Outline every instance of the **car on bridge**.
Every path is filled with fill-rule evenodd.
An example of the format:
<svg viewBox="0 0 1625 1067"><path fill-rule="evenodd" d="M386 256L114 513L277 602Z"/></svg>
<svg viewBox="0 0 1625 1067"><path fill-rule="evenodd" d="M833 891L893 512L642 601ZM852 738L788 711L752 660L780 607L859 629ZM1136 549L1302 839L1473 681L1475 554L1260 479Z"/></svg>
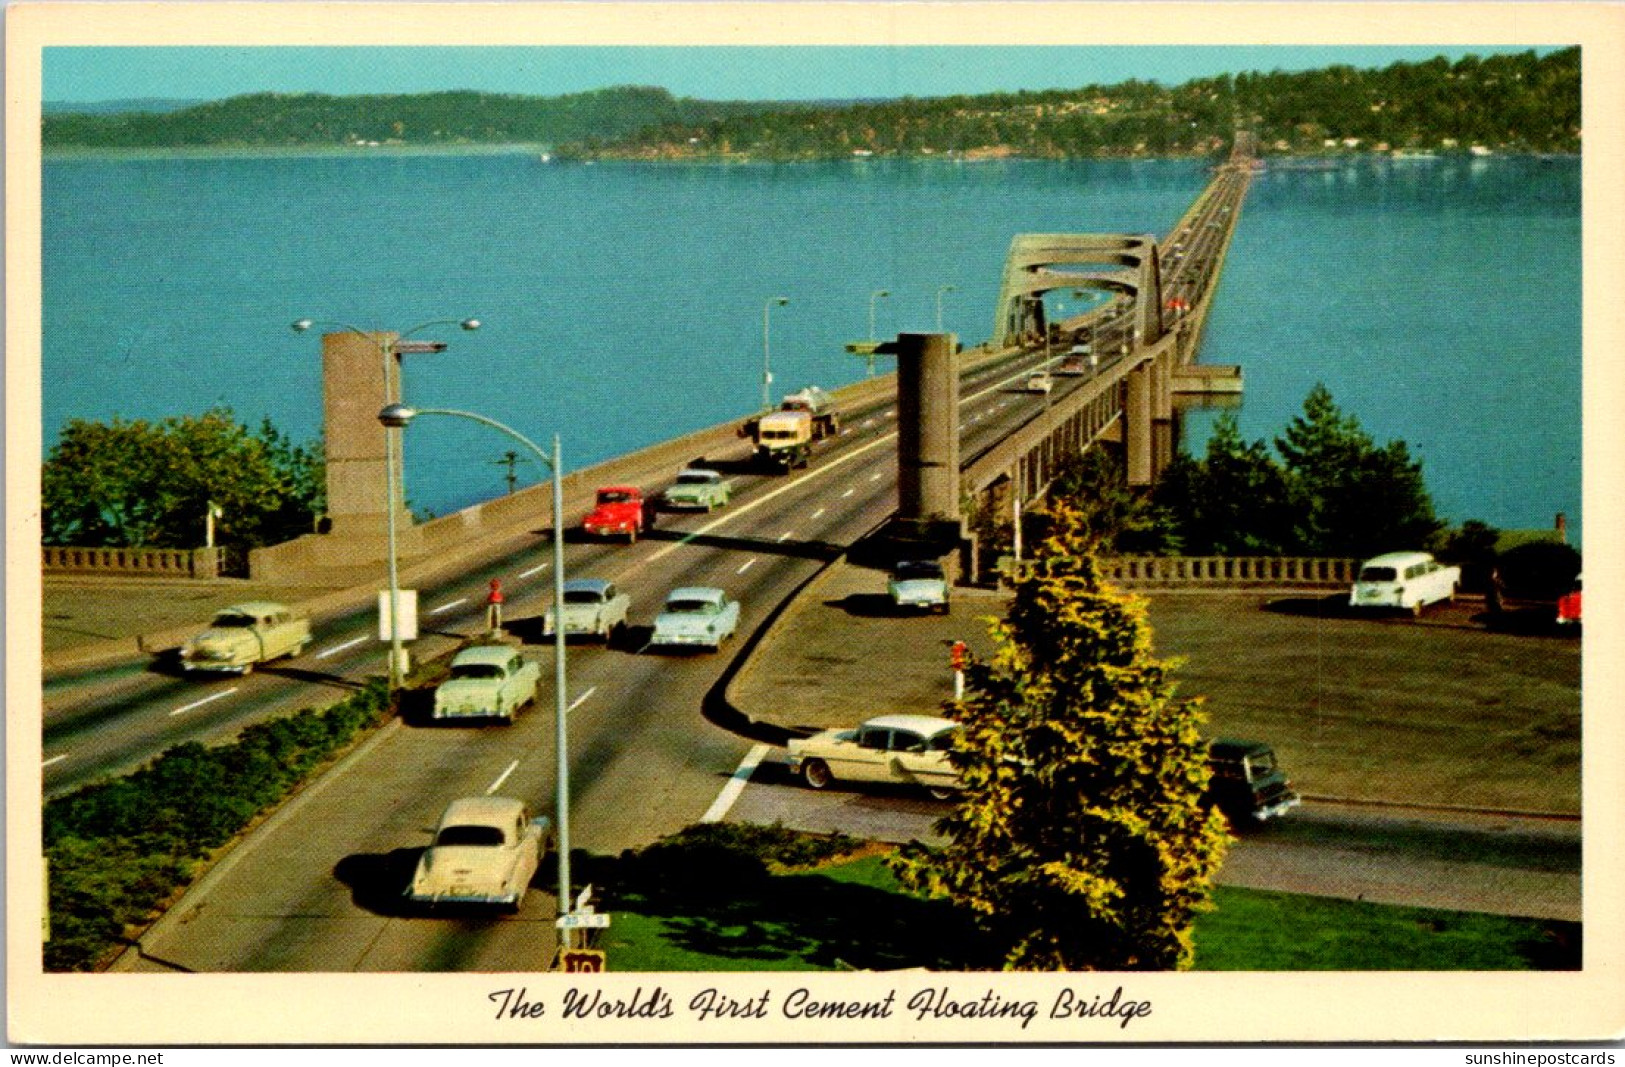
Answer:
<svg viewBox="0 0 1625 1067"><path fill-rule="evenodd" d="M650 646L693 647L708 647L715 651L736 634L740 616L740 604L721 589L712 587L681 587L671 591L654 623Z"/></svg>
<svg viewBox="0 0 1625 1067"><path fill-rule="evenodd" d="M635 543L639 534L651 525L649 509L640 489L634 486L621 485L600 488L596 494L595 507L583 520L583 529L589 536L598 537L625 536L630 543Z"/></svg>
<svg viewBox="0 0 1625 1067"><path fill-rule="evenodd" d="M310 622L307 616L280 603L268 601L251 601L233 605L218 611L208 628L183 643L179 650L179 662L185 671L224 672L248 675L257 664L285 656L291 658L300 656L311 640Z"/></svg>
<svg viewBox="0 0 1625 1067"><path fill-rule="evenodd" d="M517 912L549 846L552 822L545 817L532 818L522 801L495 795L454 800L445 810L437 826L432 844L423 853L404 895L414 903L427 906L450 904L496 905Z"/></svg>
<svg viewBox="0 0 1625 1067"><path fill-rule="evenodd" d="M1022 390L1029 393L1049 394L1054 387L1054 379L1047 370L1041 370L1028 375Z"/></svg>
<svg viewBox="0 0 1625 1067"><path fill-rule="evenodd" d="M585 635L599 638L608 644L619 644L625 629L630 606L630 595L621 592L613 582L596 578L578 578L563 582L563 608L550 604L543 616L543 636L553 636L558 632L560 616L565 637Z"/></svg>
<svg viewBox="0 0 1625 1067"><path fill-rule="evenodd" d="M664 507L674 510L683 509L700 509L708 512L728 504L731 496L732 486L718 471L698 468L689 468L680 471L673 485L666 489L662 498Z"/></svg>
<svg viewBox="0 0 1625 1067"><path fill-rule="evenodd" d="M861 783L888 783L922 787L939 799L948 798L963 786L948 754L960 725L944 718L914 714L897 714L874 717L851 729L831 729L788 742L788 768L812 789L824 789L838 781Z"/></svg>
<svg viewBox="0 0 1625 1067"><path fill-rule="evenodd" d="M434 690L432 717L437 720L460 718L492 718L511 724L518 711L535 700L540 670L537 663L524 659L517 650L505 645L476 645L459 651L451 662L449 677Z"/></svg>

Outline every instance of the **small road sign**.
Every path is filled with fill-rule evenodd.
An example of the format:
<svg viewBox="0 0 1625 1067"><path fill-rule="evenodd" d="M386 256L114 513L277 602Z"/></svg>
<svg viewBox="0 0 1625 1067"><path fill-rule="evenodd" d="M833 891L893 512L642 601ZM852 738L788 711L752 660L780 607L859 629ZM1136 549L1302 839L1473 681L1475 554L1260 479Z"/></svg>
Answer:
<svg viewBox="0 0 1625 1067"><path fill-rule="evenodd" d="M558 918L555 925L560 929L609 928L611 918L609 914L587 913L572 913Z"/></svg>

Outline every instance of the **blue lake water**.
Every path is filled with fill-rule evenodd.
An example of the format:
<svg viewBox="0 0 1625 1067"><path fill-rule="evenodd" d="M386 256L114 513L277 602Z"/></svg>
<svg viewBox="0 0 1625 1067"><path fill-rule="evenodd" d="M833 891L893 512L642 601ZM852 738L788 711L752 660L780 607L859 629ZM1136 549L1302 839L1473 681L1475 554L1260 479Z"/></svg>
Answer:
<svg viewBox="0 0 1625 1067"><path fill-rule="evenodd" d="M878 336L935 327L938 290L944 285L943 325L971 345L989 337L1002 264L1012 236L1022 232L1166 232L1209 177L1196 161L1026 162L867 161L786 165L553 165L528 152L354 155L57 157L44 163L44 440L48 449L66 418L159 418L225 404L250 423L264 416L301 439L321 428L320 339L288 331L295 318L335 319L370 329L400 329L429 319L479 317L479 333L437 327L418 335L449 340L447 353L407 357L406 399L419 405L465 408L504 422L539 441L558 431L571 469L752 410L760 402L764 303L781 295L791 301L770 313L774 393L857 380L866 370L843 346L868 335L872 292ZM1509 528L1548 527L1559 510L1579 529L1581 453L1580 167L1577 160L1491 159L1352 163L1333 171L1268 170L1255 180L1231 252L1201 358L1245 367L1244 435L1278 435L1317 380L1380 441L1403 437L1421 459L1440 514ZM462 420L423 420L408 435L408 495L414 506L443 513L502 492L507 438ZM1189 437L1199 447L1209 416L1196 416ZM522 464L526 482L545 473Z"/></svg>

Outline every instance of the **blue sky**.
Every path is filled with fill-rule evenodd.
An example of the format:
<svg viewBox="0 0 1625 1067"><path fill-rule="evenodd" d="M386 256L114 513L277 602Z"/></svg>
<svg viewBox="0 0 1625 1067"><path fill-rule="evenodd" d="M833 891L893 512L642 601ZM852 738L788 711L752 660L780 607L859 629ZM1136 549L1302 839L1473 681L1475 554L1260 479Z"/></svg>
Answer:
<svg viewBox="0 0 1625 1067"><path fill-rule="evenodd" d="M454 89L550 95L628 84L662 86L679 95L710 99L828 99L965 94L1117 83L1134 77L1171 84L1223 72L1311 69L1336 64L1378 68L1399 61L1528 50L1519 47L1337 46L1236 46L744 47L54 47L45 48L43 99L79 103L138 98L213 99L253 92L400 93Z"/></svg>

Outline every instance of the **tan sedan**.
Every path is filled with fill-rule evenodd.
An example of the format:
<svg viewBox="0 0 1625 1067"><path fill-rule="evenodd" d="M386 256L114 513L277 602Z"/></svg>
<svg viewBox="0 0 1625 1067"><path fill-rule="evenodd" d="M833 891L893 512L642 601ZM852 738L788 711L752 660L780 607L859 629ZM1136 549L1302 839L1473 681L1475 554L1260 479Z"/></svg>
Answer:
<svg viewBox="0 0 1625 1067"><path fill-rule="evenodd" d="M813 789L822 789L837 781L891 783L921 786L940 799L950 796L963 786L947 754L959 725L949 720L933 716L900 714L875 717L852 729L832 729L789 742L789 767Z"/></svg>
<svg viewBox="0 0 1625 1067"><path fill-rule="evenodd" d="M510 798L485 796L452 801L441 818L432 844L422 855L405 896L418 904L496 904L517 912L546 851L551 831L550 820L544 817L532 819L523 802Z"/></svg>

